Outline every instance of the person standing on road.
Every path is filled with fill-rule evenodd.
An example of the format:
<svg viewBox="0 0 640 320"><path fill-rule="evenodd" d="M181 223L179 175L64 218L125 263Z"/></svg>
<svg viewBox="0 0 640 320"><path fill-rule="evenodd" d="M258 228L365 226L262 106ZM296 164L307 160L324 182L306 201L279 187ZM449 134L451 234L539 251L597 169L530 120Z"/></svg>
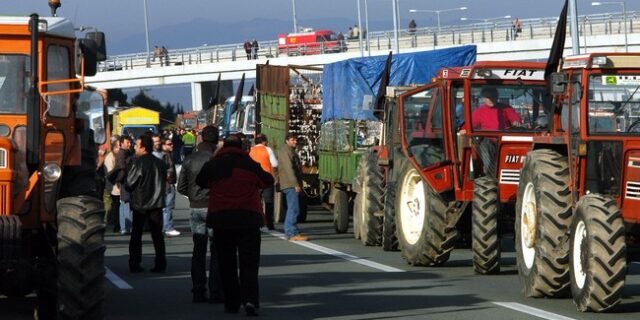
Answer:
<svg viewBox="0 0 640 320"><path fill-rule="evenodd" d="M163 209L163 231L167 237L175 237L180 235L181 233L174 228L173 219L173 210L175 207L176 191L177 173L175 165L172 158L173 144L171 140L167 138L161 138L162 158L167 168L167 186L166 191L165 206Z"/></svg>
<svg viewBox="0 0 640 320"><path fill-rule="evenodd" d="M203 166L214 154L219 138L219 133L217 128L213 126L207 126L202 131L203 142L197 146L197 150L184 160L178 182L177 191L188 197L190 210L190 224L193 237L193 250L191 262L191 275L193 286L192 290L194 303L199 303L207 301L206 289L208 284L210 302L223 302L220 273L213 236L213 229L206 227L206 221L208 209L209 193L209 188L202 188L196 184L196 178ZM206 267L207 243L208 241L211 253L209 269L209 278L207 282Z"/></svg>
<svg viewBox="0 0 640 320"><path fill-rule="evenodd" d="M258 134L255 138L255 146L251 148L249 155L254 161L258 162L263 170L271 174L274 178L277 177L277 172L278 162L272 149L268 145L267 137L263 134ZM274 230L274 186L268 186L262 190L261 194L264 205L267 227L270 230Z"/></svg>
<svg viewBox="0 0 640 320"><path fill-rule="evenodd" d="M120 136L120 150L116 155L116 162L114 172L116 185L120 191L119 222L120 220L120 233L124 235L131 233L132 223L132 213L130 207L130 194L124 187L127 171L133 156L133 152L131 151L132 141L131 137L127 135Z"/></svg>
<svg viewBox="0 0 640 320"><path fill-rule="evenodd" d="M230 313L238 313L241 304L244 304L245 312L250 316L256 316L259 306L258 272L259 266L261 237L260 229L264 224L260 195L260 189L273 185L274 181L273 177L265 171L242 150L241 139L236 135L230 135L225 139L223 148L209 161L203 167L195 180L200 187L210 189L207 220L207 225L213 227L214 241L219 261L224 292L225 312Z"/></svg>
<svg viewBox="0 0 640 320"><path fill-rule="evenodd" d="M142 236L144 224L148 220L155 251L155 265L151 272L158 273L164 273L167 268L165 246L162 231L163 220L162 211L165 205L165 192L167 172L164 162L154 156L149 152L153 147L152 137L146 135L141 135L136 139L135 157L127 173L125 189L131 193L131 206L133 210L133 224L129 246L129 268L132 273L144 272L141 265L142 251Z"/></svg>
<svg viewBox="0 0 640 320"><path fill-rule="evenodd" d="M111 151L105 156L104 167L105 165L106 175L107 179L112 186L111 190L109 195L111 199L111 205L110 210L107 216L107 227L113 228L113 232L120 232L120 227L118 222L120 206L120 190L117 184L114 179L109 179L115 168L116 164L116 159L115 155L120 151L120 143L118 139L114 139L111 143Z"/></svg>
<svg viewBox="0 0 640 320"><path fill-rule="evenodd" d="M185 134L182 136L183 152L185 157L189 155L193 150L195 146L195 143L196 139L191 130L187 130Z"/></svg>
<svg viewBox="0 0 640 320"><path fill-rule="evenodd" d="M286 198L287 208L284 225L285 235L289 241L305 241L309 239L305 235L301 234L297 226L297 221L300 210L299 205L299 194L302 190L302 172L300 159L295 151L297 144L297 134L289 133L286 137L285 143L278 151L278 181L281 191Z"/></svg>

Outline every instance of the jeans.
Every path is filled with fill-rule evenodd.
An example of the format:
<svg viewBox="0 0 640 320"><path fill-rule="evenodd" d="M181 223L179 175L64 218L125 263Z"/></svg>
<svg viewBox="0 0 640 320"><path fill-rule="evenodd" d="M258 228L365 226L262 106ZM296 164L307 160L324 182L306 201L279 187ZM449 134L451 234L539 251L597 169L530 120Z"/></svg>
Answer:
<svg viewBox="0 0 640 320"><path fill-rule="evenodd" d="M282 190L282 193L286 196L287 208L284 224L285 237L289 238L299 234L300 232L296 225L298 216L300 211L299 208L299 198L298 194L295 190L295 188L287 188Z"/></svg>
<svg viewBox="0 0 640 320"><path fill-rule="evenodd" d="M113 227L114 232L119 231L120 229L119 225L120 203L120 196L118 195L110 195L111 201L111 206L109 212L107 216L107 224L109 227Z"/></svg>
<svg viewBox="0 0 640 320"><path fill-rule="evenodd" d="M221 284L220 271L213 236L213 229L206 227L207 208L190 208L191 214L190 220L191 230L193 237L193 250L191 264L191 274L193 287L191 292L195 295L200 295L204 296L208 285L209 291L209 297L214 300L223 301L223 296ZM207 282L206 267L207 246L208 242L211 252L209 271L209 277Z"/></svg>
<svg viewBox="0 0 640 320"><path fill-rule="evenodd" d="M173 222L173 217L172 212L175 207L176 189L175 185L171 184L167 189L167 192L165 196L165 206L162 210L163 216L163 233L174 229Z"/></svg>
<svg viewBox="0 0 640 320"><path fill-rule="evenodd" d="M125 232L130 233L132 229L132 213L130 208L130 204L131 203L127 202L120 201L119 213L120 229L121 232Z"/></svg>
<svg viewBox="0 0 640 320"><path fill-rule="evenodd" d="M139 211L133 211L133 224L129 246L129 267L133 269L140 267L142 256L142 236L144 224L148 220L150 230L156 256L155 257L155 268L159 270L165 270L167 265L165 247L162 231L162 213L161 209L151 209L153 210Z"/></svg>

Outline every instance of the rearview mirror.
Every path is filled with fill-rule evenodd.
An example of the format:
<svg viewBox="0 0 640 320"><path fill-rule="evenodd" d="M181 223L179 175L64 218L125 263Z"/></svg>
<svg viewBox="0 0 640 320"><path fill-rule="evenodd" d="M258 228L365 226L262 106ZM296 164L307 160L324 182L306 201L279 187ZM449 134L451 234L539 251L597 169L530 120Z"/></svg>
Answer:
<svg viewBox="0 0 640 320"><path fill-rule="evenodd" d="M89 39L93 40L96 44L96 61L99 62L106 61L107 57L106 46L105 36L103 32L87 32L86 34L86 38Z"/></svg>
<svg viewBox="0 0 640 320"><path fill-rule="evenodd" d="M90 39L79 39L79 48L81 55L84 60L84 75L90 77L95 75L97 71L97 46L96 42Z"/></svg>

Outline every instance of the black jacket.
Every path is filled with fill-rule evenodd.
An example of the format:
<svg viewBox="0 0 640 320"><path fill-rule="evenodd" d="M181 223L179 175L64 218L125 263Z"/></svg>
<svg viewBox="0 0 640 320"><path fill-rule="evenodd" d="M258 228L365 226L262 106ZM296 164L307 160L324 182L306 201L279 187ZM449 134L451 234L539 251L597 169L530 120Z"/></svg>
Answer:
<svg viewBox="0 0 640 320"><path fill-rule="evenodd" d="M190 208L208 208L209 189L200 187L196 182L196 177L206 162L210 160L214 153L215 145L213 148L207 143L202 143L198 146L198 150L185 158L183 162L179 178L178 177L177 191L189 198Z"/></svg>
<svg viewBox="0 0 640 320"><path fill-rule="evenodd" d="M167 172L164 162L149 153L143 156L135 157L127 171L127 175L125 185L125 189L131 193L131 209L138 211L144 211L154 209L162 209L165 205L165 191Z"/></svg>

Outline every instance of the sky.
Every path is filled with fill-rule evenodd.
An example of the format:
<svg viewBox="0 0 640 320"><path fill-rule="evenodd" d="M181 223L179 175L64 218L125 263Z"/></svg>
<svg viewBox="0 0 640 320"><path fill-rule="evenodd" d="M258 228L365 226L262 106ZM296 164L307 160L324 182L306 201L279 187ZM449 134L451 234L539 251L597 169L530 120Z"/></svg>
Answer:
<svg viewBox="0 0 640 320"><path fill-rule="evenodd" d="M205 44L238 43L253 35L260 40L275 40L277 33L292 32L292 1L296 3L296 14L299 25L320 28L324 24L344 26L344 30L334 30L346 32L347 27L357 23L357 0L147 0L151 44L165 44L170 48L191 47ZM106 33L108 52L112 54L144 52L144 0L61 0L62 7L58 9L58 15L71 19L76 26L93 26ZM435 26L437 22L436 13L410 13L409 9L438 10L467 7L465 11L441 12L441 25L461 24L460 17L480 19L510 15L521 19L558 16L564 0L400 0L400 26L405 29L412 18L416 20L418 27ZM368 18L370 22L370 31L392 30L392 0L362 0L362 17L364 25L364 2L368 4ZM51 14L46 0L0 0L0 15L28 15L35 12L47 16ZM190 107L190 91L188 86L182 86L179 93L176 86L168 91L152 90L150 94L163 101L169 101ZM614 5L593 7L590 0L577 0L579 14L585 14L621 11L620 6ZM627 11L640 10L640 0L626 0Z"/></svg>

